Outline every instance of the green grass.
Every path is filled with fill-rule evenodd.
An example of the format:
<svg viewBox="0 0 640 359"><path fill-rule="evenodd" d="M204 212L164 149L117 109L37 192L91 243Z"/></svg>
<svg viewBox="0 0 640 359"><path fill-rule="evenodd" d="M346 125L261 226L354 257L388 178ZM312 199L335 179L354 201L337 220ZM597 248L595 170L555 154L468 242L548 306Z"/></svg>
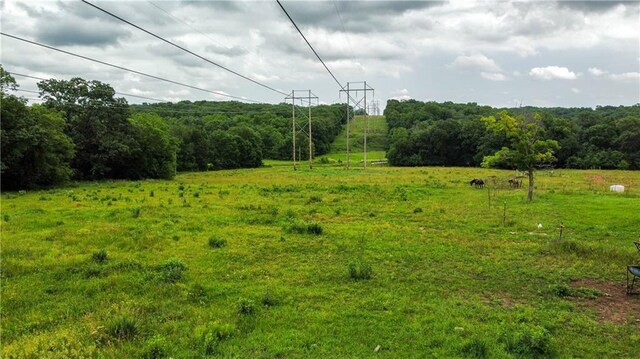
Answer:
<svg viewBox="0 0 640 359"><path fill-rule="evenodd" d="M365 127L368 128L367 145L367 149L371 151L384 151L387 145L386 138L388 130L386 120L384 116L367 116L365 121L365 116L355 116L350 123L350 150L355 152L364 150L364 135ZM331 152L342 152L346 151L346 125L336 138L331 147Z"/></svg>
<svg viewBox="0 0 640 359"><path fill-rule="evenodd" d="M2 357L158 357L190 358L211 355L226 357L537 357L635 357L640 343L636 313L626 325L600 322L598 312L575 303L602 296L596 289L566 287L573 278L623 282L625 265L639 259L632 242L638 239L638 214L640 210L639 172L558 170L538 174L534 203L526 203L526 189L499 189L490 208L486 191L468 186L469 179L494 175L507 179L513 172L466 168L407 168L373 167L348 171L335 167L293 171L287 166L258 169L181 174L173 181L116 181L80 184L60 189L2 194L2 262L1 271ZM625 183L630 191L620 194L606 191L610 183ZM210 238L225 239L225 246L211 248ZM557 241L559 224L564 224L564 240Z"/></svg>

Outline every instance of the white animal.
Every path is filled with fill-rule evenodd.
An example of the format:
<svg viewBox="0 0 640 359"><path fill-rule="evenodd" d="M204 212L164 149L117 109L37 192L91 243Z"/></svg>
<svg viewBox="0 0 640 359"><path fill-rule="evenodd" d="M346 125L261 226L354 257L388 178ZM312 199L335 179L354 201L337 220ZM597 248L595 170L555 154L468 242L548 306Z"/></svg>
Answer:
<svg viewBox="0 0 640 359"><path fill-rule="evenodd" d="M537 226L538 229L542 229L542 227L543 227L541 223L540 222Z"/></svg>

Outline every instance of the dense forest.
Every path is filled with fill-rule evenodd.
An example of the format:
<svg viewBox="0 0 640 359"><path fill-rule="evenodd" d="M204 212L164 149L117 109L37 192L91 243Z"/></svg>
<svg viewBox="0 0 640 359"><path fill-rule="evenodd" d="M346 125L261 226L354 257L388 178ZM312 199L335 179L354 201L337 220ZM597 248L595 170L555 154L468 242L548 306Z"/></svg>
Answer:
<svg viewBox="0 0 640 359"><path fill-rule="evenodd" d="M131 105L123 98L118 98L113 88L108 84L76 78L69 80L48 80L37 83L43 104L28 105L25 99L11 94L18 86L14 78L0 67L1 137L1 186L3 190L27 189L60 184L72 180L172 178L177 171L196 171L259 167L264 158L290 159L292 146L291 121L291 105L248 104L239 102L189 102ZM312 107L314 154L321 155L327 152L346 119L343 105L322 105ZM308 156L307 136L301 132L296 139L302 156Z"/></svg>
<svg viewBox="0 0 640 359"><path fill-rule="evenodd" d="M384 112L389 126L389 147L387 155L390 164L398 166L480 166L485 156L490 156L509 144L506 137L488 129L481 118L495 115L504 110L514 115L540 115L542 137L557 141L559 148L555 153L555 161L544 165L567 168L640 169L640 104L629 106L599 106L595 108L546 108L526 107L507 109L498 109L473 103L465 104L426 102L411 100L403 101L389 100Z"/></svg>

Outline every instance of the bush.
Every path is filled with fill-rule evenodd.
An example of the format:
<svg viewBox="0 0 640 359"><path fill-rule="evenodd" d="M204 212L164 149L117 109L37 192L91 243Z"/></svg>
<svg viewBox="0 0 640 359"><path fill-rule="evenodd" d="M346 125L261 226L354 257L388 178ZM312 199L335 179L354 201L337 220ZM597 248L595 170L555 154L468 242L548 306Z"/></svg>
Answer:
<svg viewBox="0 0 640 359"><path fill-rule="evenodd" d="M191 302L202 304L206 302L208 295L206 288L200 284L196 283L189 288L187 295L187 299Z"/></svg>
<svg viewBox="0 0 640 359"><path fill-rule="evenodd" d="M92 254L92 258L95 262L102 263L106 261L107 259L107 253L104 249L100 249L102 250L95 252Z"/></svg>
<svg viewBox="0 0 640 359"><path fill-rule="evenodd" d="M216 323L211 324L206 328L201 327L196 329L196 333L201 339L203 343L204 354L207 356L214 355L218 353L219 345L224 341L232 337L235 331L235 327L231 325L227 324L221 324L216 322Z"/></svg>
<svg viewBox="0 0 640 359"><path fill-rule="evenodd" d="M316 235L320 235L323 233L323 229L321 225L314 223L313 224L309 224L307 227L307 233L310 234Z"/></svg>
<svg viewBox="0 0 640 359"><path fill-rule="evenodd" d="M169 283L175 283L183 278L183 273L187 268L185 264L181 261L177 259L170 259L158 266L157 270L159 278L162 282Z"/></svg>
<svg viewBox="0 0 640 359"><path fill-rule="evenodd" d="M558 285L550 285L549 288L550 293L556 296L561 297L568 297L572 295L572 288L569 286L565 284L560 284Z"/></svg>
<svg viewBox="0 0 640 359"><path fill-rule="evenodd" d="M208 241L209 246L212 248L220 248L225 246L227 242L226 241L225 239L219 238L215 236L211 236Z"/></svg>
<svg viewBox="0 0 640 359"><path fill-rule="evenodd" d="M131 210L131 214L133 218L138 218L140 216L141 212L141 208L140 207L136 207Z"/></svg>
<svg viewBox="0 0 640 359"><path fill-rule="evenodd" d="M524 327L521 329L504 335L502 339L505 344L506 351L518 357L547 357L553 355L552 344L552 339L550 333L543 327Z"/></svg>
<svg viewBox="0 0 640 359"><path fill-rule="evenodd" d="M108 335L115 339L120 340L131 340L137 335L139 330L136 318L131 316L118 316L110 322L107 326L106 331Z"/></svg>
<svg viewBox="0 0 640 359"><path fill-rule="evenodd" d="M357 281L360 280L367 280L372 278L373 274L372 266L370 264L361 262L357 262L355 263L350 263L348 267L348 271L350 278Z"/></svg>
<svg viewBox="0 0 640 359"><path fill-rule="evenodd" d="M323 234L323 229L321 225L316 223L311 224L297 223L292 223L284 230L288 233L306 234L319 235Z"/></svg>
<svg viewBox="0 0 640 359"><path fill-rule="evenodd" d="M461 349L461 353L464 357L481 359L482 358L488 358L489 356L487 344L485 341L477 338L475 338L465 343Z"/></svg>
<svg viewBox="0 0 640 359"><path fill-rule="evenodd" d="M322 198L321 197L316 195L312 195L309 199L307 203L307 204L316 203L322 202Z"/></svg>
<svg viewBox="0 0 640 359"><path fill-rule="evenodd" d="M244 315L254 315L256 310L254 301L250 299L240 299L238 302L237 307L238 313Z"/></svg>
<svg viewBox="0 0 640 359"><path fill-rule="evenodd" d="M278 302L271 290L268 290L263 296L261 301L264 307L271 307L277 305Z"/></svg>
<svg viewBox="0 0 640 359"><path fill-rule="evenodd" d="M421 213L423 212L422 208L418 207L417 209L416 207L413 211L414 214Z"/></svg>
<svg viewBox="0 0 640 359"><path fill-rule="evenodd" d="M165 338L159 335L156 335L147 341L142 356L143 359L157 359L169 357L167 348L169 346L166 341Z"/></svg>

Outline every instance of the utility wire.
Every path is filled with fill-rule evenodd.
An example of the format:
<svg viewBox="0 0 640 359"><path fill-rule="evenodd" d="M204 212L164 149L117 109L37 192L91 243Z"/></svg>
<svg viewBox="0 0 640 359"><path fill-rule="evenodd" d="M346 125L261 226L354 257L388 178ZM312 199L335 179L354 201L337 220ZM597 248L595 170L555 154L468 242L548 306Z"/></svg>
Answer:
<svg viewBox="0 0 640 359"><path fill-rule="evenodd" d="M151 32L119 16L112 13L89 2L85 0L82 0L82 2L93 7L98 10L119 20L160 40L173 46L179 49L203 60L209 63L225 70L235 75L245 79L258 85L280 94L285 95L289 95L285 93L272 87L257 81L247 76L241 74L224 66L217 63L191 51L173 42Z"/></svg>
<svg viewBox="0 0 640 359"><path fill-rule="evenodd" d="M115 92L115 94L131 97L139 98L144 99L160 102L169 102L169 101L138 95L119 92ZM47 81L49 79L39 77L21 74L7 71L7 73L11 74L12 75L18 76L35 79L43 81ZM17 91L28 92L34 93L41 93L37 91L18 89L15 90Z"/></svg>
<svg viewBox="0 0 640 359"><path fill-rule="evenodd" d="M276 1L285 14L289 19L295 28L302 37L318 59L323 65L327 71L332 77L338 85L340 88L344 90L344 88L331 71L313 47L299 28L295 22L286 10L279 0L276 0Z"/></svg>
<svg viewBox="0 0 640 359"><path fill-rule="evenodd" d="M60 49L40 43L2 32L0 32L1 35L5 36L31 44L42 47L76 57L98 63L104 65L151 78L158 80L201 91L210 93L243 101L258 103L260 103L260 101L243 98L216 91L209 90L172 80L134 70L95 59Z"/></svg>
<svg viewBox="0 0 640 359"><path fill-rule="evenodd" d="M189 24L186 20L191 20L191 22L195 22L189 18L185 19L179 18L173 15L169 12L152 1L147 0L148 3L174 20L183 24L207 38L218 45L226 48L227 46L226 44L222 44L215 39L205 33L197 28ZM241 46L238 47L248 52L249 50Z"/></svg>

